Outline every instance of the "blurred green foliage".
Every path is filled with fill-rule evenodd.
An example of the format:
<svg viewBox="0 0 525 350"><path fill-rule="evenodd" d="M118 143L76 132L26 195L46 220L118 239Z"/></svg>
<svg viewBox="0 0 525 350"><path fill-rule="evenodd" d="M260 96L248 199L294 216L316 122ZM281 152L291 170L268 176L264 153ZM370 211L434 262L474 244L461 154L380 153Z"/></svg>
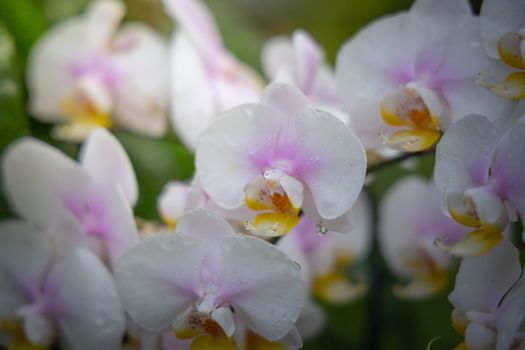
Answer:
<svg viewBox="0 0 525 350"><path fill-rule="evenodd" d="M400 301L392 295L392 286L396 282L389 272L376 245L367 265L372 284L369 295L348 305L336 306L324 305L329 315L327 326L321 335L305 345L305 350L338 349L386 349L391 350L424 349L433 338L442 337L432 345L432 349L451 349L461 340L450 325L451 306L446 299L449 290L432 299L420 301ZM244 61L260 70L260 49L266 39L276 34L290 34L296 27L305 29L326 48L327 57L333 62L339 47L356 31L374 19L408 7L412 0L324 0L207 0L217 20L227 46ZM49 137L50 126L36 121L29 117L24 107L26 103L25 87L22 79L30 50L40 35L54 23L81 12L90 0L18 0L0 2L0 153L11 142L20 136L30 134L58 147L71 156L76 156L78 149L76 145L56 142ZM140 198L136 210L137 215L149 219L157 219L156 199L166 181L188 179L193 174L193 157L172 134L160 139L150 139L118 130L117 136L128 152L135 168L140 185ZM405 164L392 165L374 172L372 182L368 189L374 202L379 203L384 192L401 177L407 174L419 174L428 178L432 172L434 156L425 156ZM144 21L168 36L174 26L164 13L160 0L125 0L128 10L126 19ZM0 217L9 215L2 195L0 201Z"/></svg>
<svg viewBox="0 0 525 350"><path fill-rule="evenodd" d="M0 151L17 138L22 136L28 134L27 118L25 112L22 88L19 69L19 59L13 38L3 23L0 20L0 122ZM0 218L7 217L9 213L3 193L3 188L0 188Z"/></svg>

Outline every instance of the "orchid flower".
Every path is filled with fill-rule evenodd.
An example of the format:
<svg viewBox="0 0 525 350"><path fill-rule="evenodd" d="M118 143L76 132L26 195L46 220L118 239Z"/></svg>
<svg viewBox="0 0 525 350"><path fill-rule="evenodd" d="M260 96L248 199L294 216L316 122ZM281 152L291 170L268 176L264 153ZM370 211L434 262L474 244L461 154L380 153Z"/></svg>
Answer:
<svg viewBox="0 0 525 350"><path fill-rule="evenodd" d="M275 83L268 86L263 93L260 103L242 105L226 112L202 135L196 154L196 169L203 188L214 202L227 209L234 209L246 205L256 217L248 220L247 226L254 235L279 236L289 232L298 222L300 209L323 231L328 229L340 232L348 231L350 209L358 197L364 182L366 159L364 150L354 134L338 119L326 112L312 109L304 95L292 85Z"/></svg>
<svg viewBox="0 0 525 350"><path fill-rule="evenodd" d="M371 219L370 204L365 196L361 195L352 208L352 227L349 232L343 233L329 231L323 234L318 232L315 222L303 215L298 225L287 235L278 240L277 247L284 252L300 265L303 277L307 285L307 300L296 325L304 341L317 335L322 329L326 321L326 315L322 308L314 301L312 296L327 303L338 304L347 303L363 295L367 290L367 283L364 276L357 276L356 282L351 282L347 276L346 268L364 259L371 246Z"/></svg>
<svg viewBox="0 0 525 350"><path fill-rule="evenodd" d="M125 308L133 319L142 327L160 333L172 327L178 338L193 338L192 349L235 349L235 343L232 337L236 331L235 323L237 318L254 332L271 341L281 339L294 330L294 324L302 308L305 288L298 266L272 245L258 238L236 234L228 223L213 213L202 209L198 209L188 213L179 220L175 234L158 235L144 240L124 254L118 261L115 272L118 288Z"/></svg>
<svg viewBox="0 0 525 350"><path fill-rule="evenodd" d="M21 349L42 350L49 349L58 341L64 348L76 350L108 349L118 349L124 334L125 322L124 314L111 274L98 258L89 251L81 249L76 249L59 256L56 251L56 244L53 233L58 233L57 238L65 233L39 231L29 224L21 221L7 221L0 224L0 330L9 340L7 345L9 349Z"/></svg>
<svg viewBox="0 0 525 350"><path fill-rule="evenodd" d="M463 258L456 280L455 290L448 297L454 307L452 317L454 328L466 338L456 349L481 350L498 350L521 349L525 346L525 330L523 326L525 311L525 278L520 276L522 272L517 249L509 241L503 240L489 252L481 256Z"/></svg>
<svg viewBox="0 0 525 350"><path fill-rule="evenodd" d="M340 93L351 118L350 125L367 149L379 149L386 146L403 151L412 152L428 149L436 143L443 132L462 117L470 113L484 114L494 122L510 112L512 103L496 96L480 84L475 84L475 76L487 69L499 74L504 67L485 55L479 38L479 19L472 15L468 0L416 0L409 11L377 20L363 29L343 46L337 57L336 74Z"/></svg>
<svg viewBox="0 0 525 350"><path fill-rule="evenodd" d="M81 149L80 164L69 158L60 151L45 143L32 138L19 139L6 150L3 159L2 167L4 186L11 207L22 218L45 230L51 227L64 225L79 226L83 234L66 238L89 247L111 266L119 255L137 242L138 238L131 207L136 202L138 190L135 175L130 162L123 148L109 132L103 129L94 130Z"/></svg>
<svg viewBox="0 0 525 350"><path fill-rule="evenodd" d="M494 93L501 97L513 100L517 100L525 98L525 18L525 3L521 0L483 0L480 13L480 27L482 42L486 52L492 59L499 59L509 66L518 70L517 72L513 72L504 79L501 83L495 84L487 84Z"/></svg>
<svg viewBox="0 0 525 350"><path fill-rule="evenodd" d="M171 51L171 87L170 98L172 102L171 109L171 117L175 130L185 145L193 151L196 147L197 141L201 133L208 128L221 112L243 103L256 102L262 89L262 81L255 72L236 59L225 47L222 41L220 33L210 12L200 0L164 0L167 11L176 21L179 27L174 36Z"/></svg>
<svg viewBox="0 0 525 350"><path fill-rule="evenodd" d="M165 185L163 190L158 200L158 210L162 219L170 229L175 229L177 223L184 213L199 208L208 208L209 198L203 190L199 183L198 179L194 179L190 184L179 181L173 181Z"/></svg>
<svg viewBox="0 0 525 350"><path fill-rule="evenodd" d="M436 155L436 163L434 175L436 187L442 203L442 210L460 223L474 229L464 240L458 243L446 246L449 242L442 244L450 253L460 256L483 254L496 245L502 238L502 233L510 221L517 221L517 214L525 218L525 151L525 119L521 119L503 126L498 127L483 116L470 115L465 117L449 129L437 146Z"/></svg>
<svg viewBox="0 0 525 350"><path fill-rule="evenodd" d="M371 222L370 203L362 194L352 208L351 229L344 233L329 231L323 234L317 230L316 223L306 216L302 217L299 224L286 236L278 240L277 247L286 253L302 266L302 271L306 274L305 279L310 282L313 294L319 299L329 303L340 304L354 299L362 295L366 288L366 282L354 284L347 279L345 269L350 265L363 259L369 251L371 243Z"/></svg>
<svg viewBox="0 0 525 350"><path fill-rule="evenodd" d="M266 74L273 82L284 82L294 85L300 89L316 108L327 111L340 119L344 123L348 123L348 117L344 111L342 102L337 91L334 74L326 63L322 49L309 34L301 30L296 30L290 38L280 36L272 38L265 43L262 50L262 63Z"/></svg>
<svg viewBox="0 0 525 350"><path fill-rule="evenodd" d="M161 37L145 25L137 23L126 24L123 28L117 31L118 26L124 14L124 6L119 0L97 0L91 5L86 14L68 20L59 24L43 36L32 51L29 63L28 84L30 95L30 108L34 117L41 121L61 123L52 130L56 138L74 141L83 141L94 128L116 126L149 136L162 136L166 131L166 121L167 79L165 74L168 64L168 52L167 45Z"/></svg>
<svg viewBox="0 0 525 350"><path fill-rule="evenodd" d="M433 185L418 177L413 176L404 178L393 185L383 197L380 208L379 244L384 257L389 267L395 276L408 281L407 285L396 285L393 292L400 298L424 298L440 292L447 286L449 281L448 270L453 262L451 256L435 246L434 241L440 237L445 236L450 242L457 242L466 236L468 229L446 216L441 211L439 199Z"/></svg>

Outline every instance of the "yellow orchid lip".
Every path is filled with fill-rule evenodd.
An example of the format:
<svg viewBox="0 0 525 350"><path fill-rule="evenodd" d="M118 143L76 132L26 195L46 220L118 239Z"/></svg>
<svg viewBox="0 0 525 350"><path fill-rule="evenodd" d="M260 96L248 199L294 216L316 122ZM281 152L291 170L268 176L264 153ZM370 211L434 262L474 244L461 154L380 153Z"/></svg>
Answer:
<svg viewBox="0 0 525 350"><path fill-rule="evenodd" d="M221 326L214 320L210 318L208 314L194 314L189 317L187 323L182 326L176 327L173 328L173 332L176 337L183 340L193 339L191 347L192 350L206 350L211 349L232 350L236 350L237 348L235 341L226 335Z"/></svg>
<svg viewBox="0 0 525 350"><path fill-rule="evenodd" d="M452 245L447 245L441 237L435 240L435 245L455 256L463 257L472 256L479 256L489 251L499 243L503 239L500 227L491 226L480 228L469 233L466 238L462 241Z"/></svg>
<svg viewBox="0 0 525 350"><path fill-rule="evenodd" d="M522 56L521 51L521 41L523 40L523 36L518 33L507 33L499 38L497 45L497 49L501 59L503 62L512 67L519 69L525 69L525 61Z"/></svg>
<svg viewBox="0 0 525 350"><path fill-rule="evenodd" d="M66 115L70 118L72 123L79 123L89 125L93 125L100 126L106 128L110 128L112 124L109 114L105 112L101 111L92 103L88 101L80 101L74 100L70 98L67 98L62 101L62 109Z"/></svg>
<svg viewBox="0 0 525 350"><path fill-rule="evenodd" d="M515 72L506 77L502 82L495 84L489 84L482 81L481 84L489 89L496 95L503 98L516 101L525 98L525 72Z"/></svg>
<svg viewBox="0 0 525 350"><path fill-rule="evenodd" d="M393 292L398 298L407 299L415 299L424 298L438 293L447 287L449 283L449 275L446 269L438 265L432 257L427 253L425 249L419 249L416 254L405 257L404 264L412 273L413 277L408 283L395 285Z"/></svg>
<svg viewBox="0 0 525 350"><path fill-rule="evenodd" d="M409 152L415 152L424 150L433 146L439 139L441 135L439 128L439 117L432 114L431 110L415 88L410 87L406 87L397 90L385 97L380 104L380 113L383 120L387 125L401 129L389 135L381 134L382 139L391 146Z"/></svg>
<svg viewBox="0 0 525 350"><path fill-rule="evenodd" d="M23 327L19 322L13 321L0 321L0 330L11 337L10 342L7 349L14 350L49 350L50 346L38 344L34 344L29 341L24 333Z"/></svg>
<svg viewBox="0 0 525 350"><path fill-rule="evenodd" d="M259 178L248 186L245 192L245 203L248 208L255 211L263 211L263 213L257 214L253 220L247 222L246 226L247 230L255 234L270 237L279 237L291 231L299 222L299 217L300 207L294 206L287 195L278 183L277 184Z"/></svg>
<svg viewBox="0 0 525 350"><path fill-rule="evenodd" d="M360 297L365 294L368 289L368 283L364 278L356 282L353 282L348 279L345 272L346 267L352 262L352 256L349 254L340 254L335 258L329 271L321 275L317 276L314 280L314 284L313 291L315 296L321 300L329 303L336 304L345 303Z"/></svg>

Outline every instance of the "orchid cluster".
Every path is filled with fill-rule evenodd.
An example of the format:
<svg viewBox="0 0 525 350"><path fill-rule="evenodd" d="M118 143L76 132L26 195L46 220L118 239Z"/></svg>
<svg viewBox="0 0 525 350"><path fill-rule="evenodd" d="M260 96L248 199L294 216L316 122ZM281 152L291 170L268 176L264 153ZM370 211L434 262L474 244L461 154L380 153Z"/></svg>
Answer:
<svg viewBox="0 0 525 350"><path fill-rule="evenodd" d="M524 0L484 0L477 16L467 0L416 0L409 10L375 20L343 43L332 70L320 44L304 29L269 39L261 50L262 72L250 67L228 50L212 14L202 0L163 0L165 11L177 26L170 40L143 23L121 22L127 9L119 0L94 0L83 14L64 20L42 36L32 49L27 68L28 109L33 118L50 125L51 138L21 137L3 150L0 167L4 193L14 217L0 223L0 344L11 350L69 349L218 350L298 349L321 332L329 319L324 305L340 306L374 293L377 286L366 265L372 252L379 253L397 281L389 293L400 299L424 299L450 290L455 265L460 264L450 298L452 326L465 338L455 349L482 350L525 349L525 285L520 255L525 237L514 234L525 217L525 107L525 8ZM195 156L192 179L171 179L157 195L157 217L139 217L136 207L143 199L142 178L119 135L130 132L158 140L175 139ZM380 197L374 191L375 171L394 163L410 169L412 160L435 154L432 179L413 174L397 181ZM55 145L81 143L77 157L71 157Z"/></svg>

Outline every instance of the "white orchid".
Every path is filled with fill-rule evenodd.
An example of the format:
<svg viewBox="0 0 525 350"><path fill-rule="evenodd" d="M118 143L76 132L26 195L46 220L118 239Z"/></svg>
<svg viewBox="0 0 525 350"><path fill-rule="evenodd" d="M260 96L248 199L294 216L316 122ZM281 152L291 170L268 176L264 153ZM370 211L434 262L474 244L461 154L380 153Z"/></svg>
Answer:
<svg viewBox="0 0 525 350"><path fill-rule="evenodd" d="M76 245L88 246L100 256L103 260L112 265L118 256L138 241L138 237L131 207L137 201L138 191L135 175L129 159L123 148L109 132L103 129L94 130L81 149L80 164L46 143L30 138L19 139L6 150L3 158L2 167L4 186L9 202L16 213L22 218L45 230L66 225L76 232L76 226L82 234L63 237Z"/></svg>
<svg viewBox="0 0 525 350"><path fill-rule="evenodd" d="M523 326L525 311L525 278L520 278L522 270L517 249L508 241L503 240L489 252L481 256L465 258L462 262L456 280L455 290L448 297L454 307L452 318L455 329L465 336L465 341L455 349L482 350L498 350L521 349L525 346L525 330Z"/></svg>
<svg viewBox="0 0 525 350"><path fill-rule="evenodd" d="M496 96L480 84L474 82L478 74L488 69L497 74L504 68L484 54L479 33L479 18L472 15L468 0L416 0L409 11L377 20L360 31L344 45L338 54L336 72L340 93L351 117L350 125L367 149L378 149L386 145L399 150L411 152L427 149L433 146L445 130L462 117L470 113L482 114L495 121L508 114L513 104Z"/></svg>
<svg viewBox="0 0 525 350"><path fill-rule="evenodd" d="M166 121L168 49L163 38L145 25L137 23L129 23L117 31L119 23L124 15L124 5L118 0L97 0L91 5L86 14L69 19L59 24L43 36L31 53L27 80L30 94L30 108L35 118L45 122L61 123L54 130L54 134L57 138L81 142L95 128L117 126L139 133L151 136L161 136L166 132Z"/></svg>
<svg viewBox="0 0 525 350"><path fill-rule="evenodd" d="M273 246L258 238L236 234L226 221L208 211L198 209L187 214L180 219L175 233L154 236L143 241L124 254L119 260L115 271L118 288L125 308L137 323L147 329L159 332L172 328L179 338L194 338L192 349L208 349L212 348L235 349L235 343L232 337L236 331L236 319L240 319L250 330L271 341L279 340L295 330L294 325L303 305L305 286L298 266Z"/></svg>
<svg viewBox="0 0 525 350"><path fill-rule="evenodd" d="M329 112L340 119L343 123L348 123L348 117L344 111L342 102L337 91L334 74L325 60L323 50L308 33L302 30L297 30L292 33L291 38L280 36L269 39L262 48L262 63L266 74L271 81L288 83L297 86L315 107Z"/></svg>
<svg viewBox="0 0 525 350"><path fill-rule="evenodd" d="M483 45L487 54L494 59L499 59L509 66L518 70L508 75L501 83L495 84L487 84L496 95L513 100L517 100L525 98L525 18L525 3L521 0L483 0L480 13L480 29Z"/></svg>
<svg viewBox="0 0 525 350"><path fill-rule="evenodd" d="M303 276L307 284L307 301L296 324L299 332L304 340L310 339L319 333L325 324L326 318L324 310L314 301L313 297L330 304L343 304L361 297L368 289L366 277L357 275L355 281L350 281L346 271L348 267L363 260L369 251L372 241L370 203L365 196L361 195L352 208L351 228L349 232L342 233L329 231L323 234L319 233L315 223L304 215L297 226L287 235L279 239L277 247L284 252L300 265Z"/></svg>
<svg viewBox="0 0 525 350"><path fill-rule="evenodd" d="M187 147L194 151L201 133L209 127L219 114L228 109L244 103L257 101L263 86L262 81L253 70L236 59L224 46L220 33L210 12L200 0L164 0L167 11L175 20L179 27L173 38L171 50L170 94L171 108L171 119L176 132Z"/></svg>
<svg viewBox="0 0 525 350"><path fill-rule="evenodd" d="M57 241L69 232L41 232L28 223L17 221L8 221L0 223L0 334L7 336L9 349L49 349L56 343L60 343L63 348L78 350L89 350L96 349L107 350L118 349L124 334L125 322L124 313L111 274L100 260L88 250L75 249L59 255L56 249Z"/></svg>
<svg viewBox="0 0 525 350"><path fill-rule="evenodd" d="M494 247L502 238L502 233L510 221L516 221L518 216L525 217L525 145L525 119L521 118L498 127L483 116L470 115L465 117L448 130L439 143L436 152L436 163L434 175L436 187L442 203L442 210L462 224L474 229L464 240L452 245L445 240L446 248L453 254L461 256L482 254Z"/></svg>
<svg viewBox="0 0 525 350"><path fill-rule="evenodd" d="M335 117L326 112L311 108L307 99L299 90L291 85L275 83L268 86L263 93L260 103L242 105L226 112L202 135L196 154L197 175L204 189L215 203L227 209L234 209L246 205L254 214L255 218L249 220L248 226L252 233L270 236L279 236L289 232L298 222L300 209L323 230L329 229L341 232L347 232L350 210L363 187L366 164L366 157L363 148L353 133Z"/></svg>
<svg viewBox="0 0 525 350"><path fill-rule="evenodd" d="M399 285L395 287L394 291L397 296L403 298L424 298L439 292L448 285L448 271L453 261L451 256L435 246L434 242L441 237L446 237L449 242L457 242L464 239L469 230L442 213L438 196L433 185L418 177L404 177L392 186L384 196L380 205L379 244L384 257L391 271L400 279L408 280L407 285Z"/></svg>
<svg viewBox="0 0 525 350"><path fill-rule="evenodd" d="M190 184L180 181L172 181L165 185L162 192L159 197L157 205L161 218L168 227L172 229L175 229L177 223L186 212L199 208L205 208L209 209L212 206L207 195L200 185L198 179L194 179Z"/></svg>

